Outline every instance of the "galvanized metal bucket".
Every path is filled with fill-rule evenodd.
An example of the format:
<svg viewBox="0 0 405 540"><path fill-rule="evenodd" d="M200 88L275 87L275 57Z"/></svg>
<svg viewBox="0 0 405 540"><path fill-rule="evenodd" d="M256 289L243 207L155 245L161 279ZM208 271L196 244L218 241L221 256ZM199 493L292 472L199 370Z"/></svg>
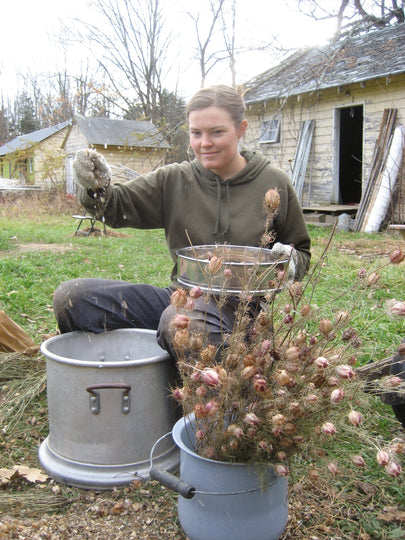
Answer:
<svg viewBox="0 0 405 540"><path fill-rule="evenodd" d="M54 337L42 343L41 350L47 360L47 388L49 423L49 435L39 447L39 459L42 467L48 474L60 482L84 488L110 489L116 486L128 484L137 478L144 479L149 478L149 454L156 440L171 429L178 417L178 411L174 402L170 397L170 387L176 384L176 367L169 355L156 343L156 331L140 329L122 329L100 334L73 332ZM161 447L156 459L168 470L176 469L179 462L179 452L171 437Z"/></svg>
<svg viewBox="0 0 405 540"><path fill-rule="evenodd" d="M286 527L288 515L288 482L287 477L276 475L272 466L266 466L257 464L221 462L199 456L194 450L195 432L192 415L178 420L174 426L172 433L174 441L180 449L180 479L165 471L155 462L152 449L150 475L167 487L179 493L178 504L178 517L183 530L190 540L278 540Z"/></svg>

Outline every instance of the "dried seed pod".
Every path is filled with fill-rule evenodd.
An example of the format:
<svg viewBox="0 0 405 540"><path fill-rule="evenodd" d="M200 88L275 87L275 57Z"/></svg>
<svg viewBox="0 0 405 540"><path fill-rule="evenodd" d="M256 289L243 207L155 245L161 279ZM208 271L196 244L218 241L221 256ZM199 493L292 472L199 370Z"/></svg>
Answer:
<svg viewBox="0 0 405 540"><path fill-rule="evenodd" d="M282 369L284 370L280 370L275 373L274 377L277 383L281 386L288 386L290 385L292 381L286 370Z"/></svg>
<svg viewBox="0 0 405 540"><path fill-rule="evenodd" d="M335 371L339 378L346 379L351 379L355 377L355 373L353 369L350 365L341 364L341 365L336 366Z"/></svg>
<svg viewBox="0 0 405 540"><path fill-rule="evenodd" d="M305 317L309 315L311 310L310 306L307 304L303 305L302 304L300 312L303 317Z"/></svg>
<svg viewBox="0 0 405 540"><path fill-rule="evenodd" d="M317 367L321 369L325 369L329 364L329 362L327 358L321 356L317 358L316 358L314 362Z"/></svg>
<svg viewBox="0 0 405 540"><path fill-rule="evenodd" d="M265 393L267 390L267 381L265 378L258 375L255 375L253 383L254 389L259 393Z"/></svg>
<svg viewBox="0 0 405 540"><path fill-rule="evenodd" d="M380 277L379 273L373 272L367 277L367 286L369 287L375 284L379 281Z"/></svg>
<svg viewBox="0 0 405 540"><path fill-rule="evenodd" d="M214 369L208 368L203 371L202 376L202 377L204 381L208 386L213 387L217 386L220 382L220 378L218 373Z"/></svg>
<svg viewBox="0 0 405 540"><path fill-rule="evenodd" d="M191 350L197 351L201 349L203 345L203 341L202 337L198 334L194 334L190 336L189 346L190 345Z"/></svg>
<svg viewBox="0 0 405 540"><path fill-rule="evenodd" d="M330 422L325 422L321 427L323 433L327 435L334 435L336 432L336 428L334 424Z"/></svg>
<svg viewBox="0 0 405 540"><path fill-rule="evenodd" d="M405 256L401 249L399 248L395 250L390 254L390 262L393 264L398 264L404 260Z"/></svg>
<svg viewBox="0 0 405 540"><path fill-rule="evenodd" d="M337 465L334 463L332 462L328 464L328 469L331 474L335 475L335 476L339 474L339 469Z"/></svg>
<svg viewBox="0 0 405 540"><path fill-rule="evenodd" d="M185 396L185 394L184 390L179 388L175 388L174 390L173 388L172 394L173 398L180 402L184 400Z"/></svg>
<svg viewBox="0 0 405 540"><path fill-rule="evenodd" d="M390 453L384 450L380 450L377 452L376 459L378 464L385 467L390 461Z"/></svg>
<svg viewBox="0 0 405 540"><path fill-rule="evenodd" d="M194 406L193 411L196 418L205 418L208 414L207 409L206 411L205 405L201 403L198 403Z"/></svg>
<svg viewBox="0 0 405 540"><path fill-rule="evenodd" d="M351 424L355 426L359 426L362 423L363 419L362 415L360 412L353 410L349 413L348 418Z"/></svg>
<svg viewBox="0 0 405 540"><path fill-rule="evenodd" d="M264 206L268 213L271 214L275 212L279 207L280 203L280 196L277 190L278 189L269 189L266 193L264 199Z"/></svg>
<svg viewBox="0 0 405 540"><path fill-rule="evenodd" d="M190 290L189 295L190 297L194 299L201 297L202 293L202 291L200 287L194 287Z"/></svg>
<svg viewBox="0 0 405 540"><path fill-rule="evenodd" d="M319 328L322 334L329 334L331 331L333 327L332 322L328 319L324 318L319 321Z"/></svg>
<svg viewBox="0 0 405 540"><path fill-rule="evenodd" d="M298 360L300 355L300 349L296 346L290 346L285 352L285 356L288 361L290 361L294 362Z"/></svg>
<svg viewBox="0 0 405 540"><path fill-rule="evenodd" d="M189 333L187 329L183 329L181 330L177 330L175 334L173 339L173 343L176 348L180 349L188 347L189 343Z"/></svg>
<svg viewBox="0 0 405 540"><path fill-rule="evenodd" d="M341 310L336 313L335 318L336 322L339 323L345 322L348 318L349 316L348 312L344 310Z"/></svg>
<svg viewBox="0 0 405 540"><path fill-rule="evenodd" d="M215 358L216 354L216 347L213 345L207 345L200 353L200 359L204 364L208 364L212 363Z"/></svg>
<svg viewBox="0 0 405 540"><path fill-rule="evenodd" d="M299 402L295 401L296 402L291 402L288 409L290 414L294 417L292 418L299 418L303 416L304 412Z"/></svg>
<svg viewBox="0 0 405 540"><path fill-rule="evenodd" d="M279 413L276 413L278 414L272 416L271 419L273 425L279 427L284 425L286 420L285 416L283 414Z"/></svg>
<svg viewBox="0 0 405 540"><path fill-rule="evenodd" d="M396 478L397 477L402 473L402 468L400 464L395 461L391 461L386 465L385 470L389 476Z"/></svg>
<svg viewBox="0 0 405 540"><path fill-rule="evenodd" d="M246 414L243 420L246 423L252 426L256 426L260 423L260 419L253 413L251 412Z"/></svg>
<svg viewBox="0 0 405 540"><path fill-rule="evenodd" d="M343 389L338 388L334 390L333 390L330 396L331 402L334 403L339 403L344 399L345 393Z"/></svg>
<svg viewBox="0 0 405 540"><path fill-rule="evenodd" d="M180 329L185 329L189 326L191 319L185 315L179 314L177 314L173 319L172 324L175 328Z"/></svg>
<svg viewBox="0 0 405 540"><path fill-rule="evenodd" d="M223 263L222 259L216 256L213 256L209 261L208 266L209 272L212 274L218 273L221 268Z"/></svg>
<svg viewBox="0 0 405 540"><path fill-rule="evenodd" d="M247 380L251 378L253 378L256 373L256 368L253 366L245 366L247 367L243 368L240 375L243 380Z"/></svg>
<svg viewBox="0 0 405 540"><path fill-rule="evenodd" d="M171 298L171 304L178 308L181 308L185 306L187 299L187 292L183 289L177 289L172 293Z"/></svg>
<svg viewBox="0 0 405 540"><path fill-rule="evenodd" d="M359 467L363 467L365 466L365 462L361 455L354 455L352 458L352 462L355 466Z"/></svg>
<svg viewBox="0 0 405 540"><path fill-rule="evenodd" d="M276 464L274 467L274 472L279 476L288 476L289 472L289 470L287 466L283 464Z"/></svg>
<svg viewBox="0 0 405 540"><path fill-rule="evenodd" d="M206 403L205 407L208 416L214 416L217 414L219 407L218 402L214 400L210 400L210 401Z"/></svg>

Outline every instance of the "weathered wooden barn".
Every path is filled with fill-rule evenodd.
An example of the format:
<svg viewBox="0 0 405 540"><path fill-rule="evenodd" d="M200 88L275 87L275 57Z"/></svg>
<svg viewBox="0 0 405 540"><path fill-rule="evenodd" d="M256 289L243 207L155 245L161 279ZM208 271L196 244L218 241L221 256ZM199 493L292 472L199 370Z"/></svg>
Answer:
<svg viewBox="0 0 405 540"><path fill-rule="evenodd" d="M72 166L75 154L81 148L93 148L103 155L111 166L113 175L112 182L120 182L125 181L135 175L150 171L164 164L167 151L170 147L168 143L159 131L152 123L145 121L138 121L109 119L94 117L85 117L77 115L62 145L67 157L66 165L67 193L74 193L74 179Z"/></svg>
<svg viewBox="0 0 405 540"><path fill-rule="evenodd" d="M379 167L383 166L388 153L395 128L405 124L405 23L356 35L345 35L322 47L309 48L297 51L280 64L259 75L245 85L245 96L249 126L245 141L247 147L259 149L277 165L291 175L304 210L340 205L341 210L357 209L372 199L370 184L379 182ZM395 203L391 220L403 222L405 216L403 176L403 165L391 201Z"/></svg>
<svg viewBox="0 0 405 540"><path fill-rule="evenodd" d="M49 187L50 185L62 182L64 178L64 160L65 156L61 146L69 126L69 122L67 121L62 123L27 134L19 136L0 147L0 177L7 179L16 179L22 184L34 184L39 187Z"/></svg>

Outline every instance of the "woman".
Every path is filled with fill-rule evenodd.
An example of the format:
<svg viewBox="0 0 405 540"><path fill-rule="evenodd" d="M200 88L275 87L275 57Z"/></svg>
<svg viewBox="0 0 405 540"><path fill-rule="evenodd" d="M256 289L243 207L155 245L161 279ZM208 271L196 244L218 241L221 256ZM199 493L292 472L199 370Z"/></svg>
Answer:
<svg viewBox="0 0 405 540"><path fill-rule="evenodd" d="M114 228L129 227L144 229L163 228L171 255L175 264L171 277L171 284L164 289L148 284L134 284L120 281L96 279L76 279L62 284L54 294L54 310L61 333L77 330L96 332L121 328L144 328L157 330L158 342L173 355L169 327L171 318L170 297L176 285L176 250L186 246L219 243L259 246L265 229L264 196L269 188L277 188L280 195L280 207L274 223L275 243L269 245L277 254L289 256L292 279L301 279L308 269L310 260L310 240L300 206L289 178L285 173L274 167L260 153L240 151L239 144L247 128L244 101L237 92L224 85L200 90L191 100L187 108L190 142L195 158L192 162L174 163L123 184L110 185L110 170L102 156L91 150L79 150L74 165L77 183L81 186L79 198L85 209ZM234 322L235 300L231 298L219 312L215 301L207 301L201 297L193 311L194 324L204 321L212 343L221 344L223 333L231 331Z"/></svg>

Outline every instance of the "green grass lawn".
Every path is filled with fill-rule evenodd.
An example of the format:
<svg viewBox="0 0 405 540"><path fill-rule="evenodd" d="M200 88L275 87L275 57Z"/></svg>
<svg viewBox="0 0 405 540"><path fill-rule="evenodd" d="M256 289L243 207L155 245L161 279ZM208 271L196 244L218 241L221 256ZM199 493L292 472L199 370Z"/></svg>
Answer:
<svg viewBox="0 0 405 540"><path fill-rule="evenodd" d="M0 205L0 309L20 325L38 345L46 337L57 332L52 306L52 294L60 282L77 277L100 277L150 283L160 286L168 286L172 263L167 249L163 230L108 230L107 236L95 235L89 237L74 235L76 224L72 216L78 210L73 206L46 206L41 201ZM362 340L360 360L362 364L391 355L405 336L404 319L390 316L385 306L390 299L405 300L404 263L397 265L389 264L389 253L402 245L399 236L389 233L370 234L337 232L323 261L319 282L314 292L314 302L323 308L325 314L339 306L351 313L353 327L358 330ZM390 479L373 462L376 448L370 447L364 455L369 467L366 474L357 479L355 469L349 467L349 476L336 479L330 489L331 478L324 482L308 476L303 472L315 467L316 462L302 462L302 475L295 473L290 486L306 477L304 494L290 493L291 519L288 538L371 538L386 539L403 538L404 486L402 478ZM40 372L44 370L44 361L39 357L19 364L20 371L8 372L3 362L0 376L2 393L7 397L14 383L15 392L27 397L25 407L17 411L18 423L14 423L12 431L2 420L0 468L23 462L37 466L37 448L47 433L46 398ZM373 408L371 432L389 438L403 434L389 407L382 404L378 397L368 397L365 406ZM328 242L331 229L311 227L313 259L311 272ZM360 448L361 440L354 438L343 442L336 456L330 451L335 460L344 464L346 455ZM377 271L381 277L372 288L363 284L354 288L359 270L364 268L369 272ZM77 489L63 488L66 498L77 497ZM0 404L1 414L9 414L10 404ZM146 504L144 494L135 492L136 501ZM149 497L161 497L161 492L156 488ZM393 509L389 517L381 517L388 508ZM179 532L169 538L184 538ZM24 383L30 378L32 389Z"/></svg>

